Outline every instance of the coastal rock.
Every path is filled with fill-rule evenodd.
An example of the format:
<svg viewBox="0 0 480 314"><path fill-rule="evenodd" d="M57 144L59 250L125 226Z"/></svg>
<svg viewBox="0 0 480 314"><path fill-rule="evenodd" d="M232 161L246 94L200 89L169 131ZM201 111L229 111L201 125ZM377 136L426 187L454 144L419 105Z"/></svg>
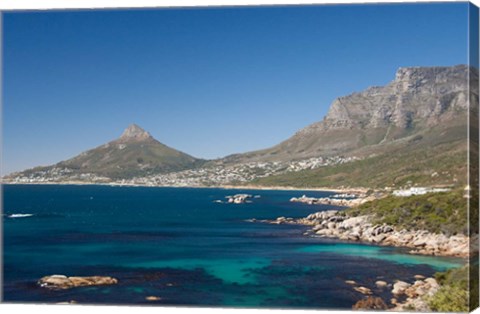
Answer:
<svg viewBox="0 0 480 314"><path fill-rule="evenodd" d="M311 214L307 216L307 219L310 220L320 220L318 221L326 220L338 214L338 211L334 210L326 210L328 211L323 211Z"/></svg>
<svg viewBox="0 0 480 314"><path fill-rule="evenodd" d="M269 223L280 224L286 223L291 224L299 224L313 226L307 234L314 234L321 237L334 238L346 241L373 243L383 246L390 246L411 248L410 253L415 254L442 256L465 257L469 256L469 237L464 235L457 235L450 237L440 234L436 234L423 230L416 230L412 231L403 229L398 231L391 225L383 224L372 225L373 217L369 215L364 215L353 217L349 217L340 211L334 210L328 210L311 214L304 218L293 219L293 218L280 217L272 221L264 221Z"/></svg>
<svg viewBox="0 0 480 314"><path fill-rule="evenodd" d="M118 280L114 278L106 276L100 276L78 277L68 277L64 275L53 275L47 276L41 278L37 283L41 287L42 287L54 290L59 290L68 289L76 287L86 286L107 285L117 284Z"/></svg>
<svg viewBox="0 0 480 314"><path fill-rule="evenodd" d="M427 278L423 280L417 280L411 285L404 289L404 293L407 297L407 299L400 303L398 301L395 303L391 302L396 306L391 311L403 311L407 310L409 311L430 312L431 310L428 305L428 299L434 295L438 291L440 287L434 278Z"/></svg>
<svg viewBox="0 0 480 314"><path fill-rule="evenodd" d="M292 197L289 202L298 202L307 204L312 205L318 204L329 205L341 206L350 207L359 205L374 199L373 197L367 197L363 194L361 195L355 195L359 198L350 199L338 198L322 197L324 198L307 197L305 194L301 197Z"/></svg>
<svg viewBox="0 0 480 314"><path fill-rule="evenodd" d="M330 229L335 229L336 227L336 223L332 222L330 222L327 224L327 228Z"/></svg>
<svg viewBox="0 0 480 314"><path fill-rule="evenodd" d="M368 295L372 294L372 293L371 289L370 289L366 287L361 286L359 287L354 287L354 290L363 294Z"/></svg>
<svg viewBox="0 0 480 314"><path fill-rule="evenodd" d="M375 282L375 283L378 288L383 288L387 287L388 283L387 285L387 282L380 280L378 281Z"/></svg>
<svg viewBox="0 0 480 314"><path fill-rule="evenodd" d="M334 223L341 222L346 219L342 216L332 216L334 217L330 217L329 220L331 222L336 222Z"/></svg>
<svg viewBox="0 0 480 314"><path fill-rule="evenodd" d="M371 238L370 237L370 242L377 243L381 243L386 237L386 235L382 234L380 234L375 236Z"/></svg>
<svg viewBox="0 0 480 314"><path fill-rule="evenodd" d="M384 301L379 297L368 296L367 298L360 300L354 305L353 305L352 309L357 310L386 310L388 307Z"/></svg>
<svg viewBox="0 0 480 314"><path fill-rule="evenodd" d="M348 234L346 239L350 241L356 241L360 240L361 235L358 233L353 232L349 234Z"/></svg>
<svg viewBox="0 0 480 314"><path fill-rule="evenodd" d="M398 282L394 283L392 291L392 294L397 295L399 295L404 294L406 289L411 286L409 283L402 281L396 281Z"/></svg>
<svg viewBox="0 0 480 314"><path fill-rule="evenodd" d="M251 199L253 196L249 194L235 194L237 195L229 196L224 197L227 198L227 203L232 204L241 204L250 202L249 199Z"/></svg>
<svg viewBox="0 0 480 314"><path fill-rule="evenodd" d="M424 239L420 239L416 240L414 243L413 241L413 246L418 247L422 247L426 245L426 240Z"/></svg>
<svg viewBox="0 0 480 314"><path fill-rule="evenodd" d="M341 224L342 227L346 229L350 229L355 227L363 225L366 222L367 218L366 216L360 216L356 217L352 217L344 220Z"/></svg>
<svg viewBox="0 0 480 314"><path fill-rule="evenodd" d="M351 285L356 285L357 283L353 280L346 280L345 283Z"/></svg>

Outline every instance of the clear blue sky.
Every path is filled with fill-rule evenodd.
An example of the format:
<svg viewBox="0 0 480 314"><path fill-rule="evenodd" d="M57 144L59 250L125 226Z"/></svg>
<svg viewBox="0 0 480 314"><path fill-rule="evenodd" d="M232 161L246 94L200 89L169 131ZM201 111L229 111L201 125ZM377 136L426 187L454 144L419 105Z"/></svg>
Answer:
<svg viewBox="0 0 480 314"><path fill-rule="evenodd" d="M7 173L35 166L52 164L117 138L130 123L138 123L160 141L197 157L210 158L269 147L287 138L306 125L321 120L336 97L359 91L371 85L383 85L392 80L398 67L466 64L467 60L467 3L447 4L342 5L290 7L130 10L33 12L12 12L3 14L3 171Z"/></svg>

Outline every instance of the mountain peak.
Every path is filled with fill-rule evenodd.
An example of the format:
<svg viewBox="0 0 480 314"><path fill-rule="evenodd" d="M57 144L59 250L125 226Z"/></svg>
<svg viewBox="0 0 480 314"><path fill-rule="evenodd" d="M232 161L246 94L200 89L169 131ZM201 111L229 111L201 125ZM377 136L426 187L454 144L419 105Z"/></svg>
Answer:
<svg viewBox="0 0 480 314"><path fill-rule="evenodd" d="M145 140L153 137L146 131L139 126L135 124L131 124L125 129L120 138L122 140Z"/></svg>

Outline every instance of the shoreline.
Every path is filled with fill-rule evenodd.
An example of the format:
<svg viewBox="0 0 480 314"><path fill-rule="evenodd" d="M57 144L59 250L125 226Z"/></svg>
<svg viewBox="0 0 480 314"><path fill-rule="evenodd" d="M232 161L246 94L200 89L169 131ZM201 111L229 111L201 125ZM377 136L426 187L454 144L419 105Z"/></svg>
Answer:
<svg viewBox="0 0 480 314"><path fill-rule="evenodd" d="M342 242L358 243L388 247L395 247L409 249L409 254L422 256L454 257L457 258L468 259L470 254L469 247L470 241L472 240L469 236L461 234L449 236L434 233L424 230L397 230L394 225L381 224L373 224L370 216L366 215L349 217L342 215L340 210L329 210L313 213L303 218L293 218L279 217L273 220L255 220L251 222L256 222L272 224L287 224L302 225L308 228L304 235L313 237L328 238ZM478 234L473 238L478 240Z"/></svg>
<svg viewBox="0 0 480 314"><path fill-rule="evenodd" d="M203 186L186 186L164 185L153 185L131 184L104 183L100 183L76 181L69 181L67 182L30 182L26 183L22 182L1 182L0 185L76 185L80 186L87 185L121 187L137 187L160 188L181 188L216 189L235 190L233 189L242 190L249 190L260 191L264 190L279 191L309 191L324 192L347 193L364 193L371 189L361 187L351 188L340 188L318 187L308 187L304 188L284 186L266 186L244 185Z"/></svg>

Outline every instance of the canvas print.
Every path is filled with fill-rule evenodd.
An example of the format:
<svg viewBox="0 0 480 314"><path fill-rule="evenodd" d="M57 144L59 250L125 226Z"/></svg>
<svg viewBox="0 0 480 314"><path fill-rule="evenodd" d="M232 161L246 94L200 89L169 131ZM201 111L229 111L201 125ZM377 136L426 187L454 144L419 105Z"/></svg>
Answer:
<svg viewBox="0 0 480 314"><path fill-rule="evenodd" d="M10 303L177 306L195 307L467 312L478 306L478 8L469 2L317 5L13 11L2 11L2 156L2 302Z"/></svg>

